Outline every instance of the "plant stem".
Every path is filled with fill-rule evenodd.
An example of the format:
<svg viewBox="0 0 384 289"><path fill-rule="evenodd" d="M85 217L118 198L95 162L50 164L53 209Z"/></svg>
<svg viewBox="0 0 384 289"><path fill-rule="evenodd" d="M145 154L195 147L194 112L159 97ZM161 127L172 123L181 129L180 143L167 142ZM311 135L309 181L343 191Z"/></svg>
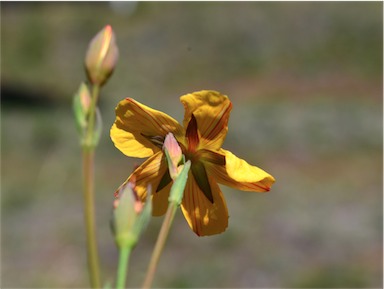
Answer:
<svg viewBox="0 0 384 289"><path fill-rule="evenodd" d="M86 133L84 146L93 151L96 145L93 140L94 135L95 117L96 107L100 89L101 88L97 85L93 85L92 87L91 104L89 110L89 115L87 133Z"/></svg>
<svg viewBox="0 0 384 289"><path fill-rule="evenodd" d="M93 288L100 288L101 286L100 278L99 259L96 233L94 199L94 156L95 144L93 140L94 138L94 129L96 105L99 93L99 86L95 85L92 88L92 93L91 104L89 109L88 128L82 142L83 166L83 185L84 207L86 235L88 267L91 286Z"/></svg>
<svg viewBox="0 0 384 289"><path fill-rule="evenodd" d="M119 261L116 282L116 289L121 289L125 288L126 279L128 268L129 259L131 251L131 247L127 246L124 247L120 248L119 249Z"/></svg>
<svg viewBox="0 0 384 289"><path fill-rule="evenodd" d="M155 272L162 252L169 232L171 226L176 212L177 206L175 202L170 202L161 229L152 254L150 262L144 282L142 288L144 289L148 289L151 287Z"/></svg>
<svg viewBox="0 0 384 289"><path fill-rule="evenodd" d="M84 211L85 217L86 235L87 251L88 265L90 277L91 287L94 288L100 288L101 283L100 283L99 260L96 235L95 221L94 198L94 151L85 149L83 151L83 165L84 187Z"/></svg>

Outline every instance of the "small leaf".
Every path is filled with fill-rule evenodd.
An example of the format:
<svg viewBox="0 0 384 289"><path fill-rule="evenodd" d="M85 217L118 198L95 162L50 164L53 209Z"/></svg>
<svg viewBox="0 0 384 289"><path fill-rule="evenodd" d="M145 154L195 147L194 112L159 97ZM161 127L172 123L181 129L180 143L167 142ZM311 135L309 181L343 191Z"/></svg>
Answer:
<svg viewBox="0 0 384 289"><path fill-rule="evenodd" d="M188 178L188 173L190 169L192 163L188 160L184 165L182 170L174 182L171 188L169 199L169 202L173 202L175 203L179 206L181 203L184 193L185 186Z"/></svg>

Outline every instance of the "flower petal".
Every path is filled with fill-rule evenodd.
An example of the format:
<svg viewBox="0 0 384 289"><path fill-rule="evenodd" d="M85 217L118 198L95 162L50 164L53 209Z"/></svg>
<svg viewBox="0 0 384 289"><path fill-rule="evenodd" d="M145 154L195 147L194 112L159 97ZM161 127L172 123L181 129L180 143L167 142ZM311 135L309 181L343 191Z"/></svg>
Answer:
<svg viewBox="0 0 384 289"><path fill-rule="evenodd" d="M217 152L212 151L204 149L201 149L195 153L195 158L201 161L219 165L224 165L226 164L225 155L217 151Z"/></svg>
<svg viewBox="0 0 384 289"><path fill-rule="evenodd" d="M185 114L183 124L187 128L193 114L196 119L198 130L200 133L200 145L207 149L218 150L224 141L228 129L227 125L232 105L228 97L215 91L204 90L202 91L196 92L182 96L179 100L183 103L185 110Z"/></svg>
<svg viewBox="0 0 384 289"><path fill-rule="evenodd" d="M148 107L130 98L128 98L121 101L116 108L116 119L110 131L111 138L117 148L127 156L143 158L148 157L161 150L162 142L167 133L171 132L177 137L181 138L183 130L180 124L171 117L166 114Z"/></svg>
<svg viewBox="0 0 384 289"><path fill-rule="evenodd" d="M206 167L209 175L210 173L217 181L217 182L228 186L234 188L245 191L263 192L267 192L275 181L273 177L263 170L255 166L251 165L244 160L239 158L233 154L229 151L222 149L219 152L225 154L226 158L226 164L227 165L223 166L207 163Z"/></svg>
<svg viewBox="0 0 384 289"><path fill-rule="evenodd" d="M181 206L182 211L191 229L199 236L204 236L216 234L224 232L228 225L228 213L226 203L221 191L215 180L209 176L209 181L211 188L213 199L213 203L205 196L194 179L192 172L190 171L188 176L188 180L186 186Z"/></svg>
<svg viewBox="0 0 384 289"><path fill-rule="evenodd" d="M170 182L165 186L158 191L156 191L164 175L168 171L168 167L164 156L161 151L156 153L148 159L132 173L126 181L122 186L131 180L135 182L135 188L139 197L142 201L146 201L147 192L147 188L149 184L151 186L152 194L152 215L157 216L163 215L166 211L168 206L168 199L171 186L172 182Z"/></svg>

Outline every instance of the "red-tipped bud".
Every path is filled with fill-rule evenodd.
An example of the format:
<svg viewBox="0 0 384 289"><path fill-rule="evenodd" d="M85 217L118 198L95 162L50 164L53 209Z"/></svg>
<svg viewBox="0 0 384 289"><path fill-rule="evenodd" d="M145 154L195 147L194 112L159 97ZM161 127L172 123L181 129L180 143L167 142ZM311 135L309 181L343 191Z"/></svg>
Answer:
<svg viewBox="0 0 384 289"><path fill-rule="evenodd" d="M91 103L91 98L90 93L87 87L84 83L82 83L79 90L79 95L81 106L84 112L87 114L89 110Z"/></svg>
<svg viewBox="0 0 384 289"><path fill-rule="evenodd" d="M88 48L85 59L85 66L88 78L92 84L103 85L107 80L114 70L119 55L118 48L115 41L115 36L111 26L107 25L104 29L99 32L91 41Z"/></svg>
<svg viewBox="0 0 384 289"><path fill-rule="evenodd" d="M173 135L172 133L168 133L164 141L163 146L163 150L164 150L168 160L168 164L169 170L170 175L173 180L178 176L180 170L179 165L179 164L182 159L182 151L177 141Z"/></svg>
<svg viewBox="0 0 384 289"><path fill-rule="evenodd" d="M120 248L125 247L131 247L135 245L140 235L147 225L151 216L152 205L151 204L151 188L147 187L147 195L148 201L144 204L142 203L137 194L134 182L129 182L121 187L119 191L115 193L115 199L113 203L114 209L114 215L112 225L116 243Z"/></svg>
<svg viewBox="0 0 384 289"><path fill-rule="evenodd" d="M76 124L80 133L83 134L87 126L87 116L89 111L91 100L90 92L89 91L87 87L84 83L82 83L79 88L73 99L73 107L75 116Z"/></svg>

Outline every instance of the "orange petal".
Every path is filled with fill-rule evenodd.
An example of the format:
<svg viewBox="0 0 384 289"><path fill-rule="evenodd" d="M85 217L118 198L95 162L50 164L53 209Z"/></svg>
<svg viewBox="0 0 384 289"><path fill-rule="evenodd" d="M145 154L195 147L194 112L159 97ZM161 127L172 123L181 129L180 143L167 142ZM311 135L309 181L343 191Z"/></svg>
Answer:
<svg viewBox="0 0 384 289"><path fill-rule="evenodd" d="M131 180L135 180L136 187L135 188L139 197L142 201L146 201L147 192L147 188L150 184L152 191L152 215L157 216L163 215L166 211L168 206L168 199L171 186L172 182L169 183L159 191L157 193L156 191L163 176L167 172L168 168L165 157L161 151L156 153L148 159L132 173L126 181L122 186Z"/></svg>
<svg viewBox="0 0 384 289"><path fill-rule="evenodd" d="M275 181L273 177L263 170L255 166L251 165L244 160L239 158L233 154L229 151L222 149L219 152L225 154L226 163L225 166L222 166L210 163L207 163L206 166L208 173L212 175L217 181L217 182L228 186L234 188L245 191L264 192L269 191L272 185Z"/></svg>
<svg viewBox="0 0 384 289"><path fill-rule="evenodd" d="M161 141L163 141L167 133L171 132L177 137L181 138L183 130L179 123L171 117L166 114L148 107L130 98L121 101L116 108L116 119L110 131L111 138L117 148L127 156L143 158L148 157L161 150Z"/></svg>
<svg viewBox="0 0 384 289"><path fill-rule="evenodd" d="M227 133L228 128L227 125L232 105L227 96L223 95L218 92L214 91L203 90L203 91L196 92L182 96L180 99L184 106L185 110L185 114L183 124L187 128L193 114L197 122L197 127L200 134L200 148L204 148L208 149L217 150L221 147Z"/></svg>
<svg viewBox="0 0 384 289"><path fill-rule="evenodd" d="M215 180L209 176L209 181L211 188L213 199L213 203L208 199L200 189L193 177L191 170L188 176L188 180L185 189L184 195L181 206L184 215L190 227L199 236L206 236L221 233L228 227L228 213L226 203L221 191Z"/></svg>

